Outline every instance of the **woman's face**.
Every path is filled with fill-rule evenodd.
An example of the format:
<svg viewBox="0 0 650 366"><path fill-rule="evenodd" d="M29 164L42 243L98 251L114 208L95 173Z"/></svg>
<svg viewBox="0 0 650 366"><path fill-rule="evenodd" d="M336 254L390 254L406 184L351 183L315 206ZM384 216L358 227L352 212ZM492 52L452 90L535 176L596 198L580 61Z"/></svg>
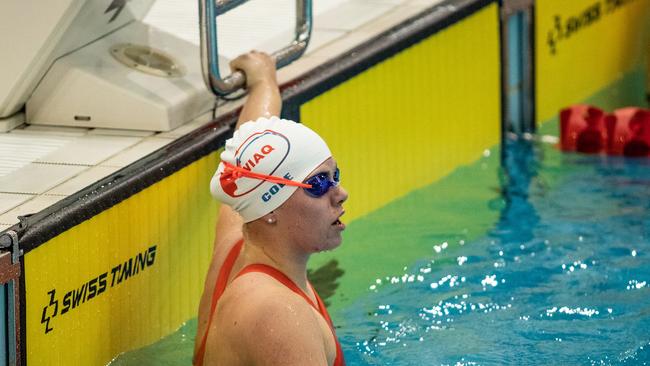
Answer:
<svg viewBox="0 0 650 366"><path fill-rule="evenodd" d="M278 220L278 224L284 226L294 242L298 243L307 251L311 253L332 249L340 245L342 238L341 234L346 226L339 220L344 211L342 204L347 200L348 194L340 185L331 187L322 197L312 197L302 188L297 189L293 194L282 206L275 210ZM325 173L331 181L337 168L335 160L331 157L323 163L308 175L306 180L318 174Z"/></svg>

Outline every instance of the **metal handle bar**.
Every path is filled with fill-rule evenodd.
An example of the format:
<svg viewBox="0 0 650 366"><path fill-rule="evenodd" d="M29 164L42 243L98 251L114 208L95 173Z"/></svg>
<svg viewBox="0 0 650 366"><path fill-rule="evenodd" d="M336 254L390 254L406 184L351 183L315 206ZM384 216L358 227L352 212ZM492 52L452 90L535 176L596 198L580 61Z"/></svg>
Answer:
<svg viewBox="0 0 650 366"><path fill-rule="evenodd" d="M248 0L215 0L216 6L216 15L218 16L223 14L246 2Z"/></svg>
<svg viewBox="0 0 650 366"><path fill-rule="evenodd" d="M246 86L246 79L244 73L237 71L223 78L220 75L218 63L216 17L225 13L246 2L248 0L199 0L201 53L201 62L204 81L210 90L217 95L226 95ZM307 48L312 28L312 0L296 0L296 19L295 38L289 45L271 54L275 61L277 69L286 66L301 56Z"/></svg>

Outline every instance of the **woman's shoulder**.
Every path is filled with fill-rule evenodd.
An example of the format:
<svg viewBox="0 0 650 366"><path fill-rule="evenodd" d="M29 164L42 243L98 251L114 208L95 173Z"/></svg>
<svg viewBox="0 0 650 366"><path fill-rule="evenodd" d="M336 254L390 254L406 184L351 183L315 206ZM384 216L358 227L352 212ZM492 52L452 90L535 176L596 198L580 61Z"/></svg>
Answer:
<svg viewBox="0 0 650 366"><path fill-rule="evenodd" d="M251 318L271 316L275 319L313 317L314 315L310 305L302 298L275 279L265 274L253 272L239 277L232 281L224 293L219 309L225 317L236 317L240 314Z"/></svg>
<svg viewBox="0 0 650 366"><path fill-rule="evenodd" d="M232 282L226 291L218 309L219 318L216 325L224 337L244 348L250 353L259 353L259 357L265 359L269 357L285 357L294 358L304 354L324 353L324 341L322 331L314 311L309 304L290 290L280 284L272 278L260 273L248 273ZM277 359L278 364L294 364L283 359Z"/></svg>
<svg viewBox="0 0 650 366"><path fill-rule="evenodd" d="M289 289L273 277L263 273L257 272L250 272L243 275L237 276L228 286L223 296L224 304L229 303L245 303L245 306L275 306L295 302L300 299Z"/></svg>

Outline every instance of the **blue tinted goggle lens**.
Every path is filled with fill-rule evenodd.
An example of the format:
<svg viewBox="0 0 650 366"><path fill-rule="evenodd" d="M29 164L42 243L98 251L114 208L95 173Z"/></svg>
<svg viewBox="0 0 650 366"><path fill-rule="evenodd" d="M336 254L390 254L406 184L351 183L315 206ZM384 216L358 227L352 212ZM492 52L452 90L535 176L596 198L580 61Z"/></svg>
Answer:
<svg viewBox="0 0 650 366"><path fill-rule="evenodd" d="M314 197L320 197L324 195L328 192L330 188L338 185L340 178L340 172L338 168L334 171L333 180L330 180L327 173L321 173L314 176L306 180L305 183L311 185L311 188L303 188L308 194Z"/></svg>

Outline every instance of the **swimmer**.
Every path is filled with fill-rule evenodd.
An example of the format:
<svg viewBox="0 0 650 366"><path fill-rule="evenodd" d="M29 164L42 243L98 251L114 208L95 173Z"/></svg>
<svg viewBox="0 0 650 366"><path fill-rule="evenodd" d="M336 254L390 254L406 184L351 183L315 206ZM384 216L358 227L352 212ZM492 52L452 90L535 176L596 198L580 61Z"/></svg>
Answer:
<svg viewBox="0 0 650 366"><path fill-rule="evenodd" d="M193 363L197 366L220 365L297 365L344 365L343 355L332 324L324 305L307 279L307 261L312 254L340 246L345 225L340 221L348 194L340 185L337 164L325 142L314 132L302 124L280 119L281 99L276 79L275 63L267 54L253 51L232 60L231 68L242 71L246 76L249 94L239 117L234 135L226 142L220 163L210 185L211 193L222 203L218 217L212 262L209 268L200 305Z"/></svg>

